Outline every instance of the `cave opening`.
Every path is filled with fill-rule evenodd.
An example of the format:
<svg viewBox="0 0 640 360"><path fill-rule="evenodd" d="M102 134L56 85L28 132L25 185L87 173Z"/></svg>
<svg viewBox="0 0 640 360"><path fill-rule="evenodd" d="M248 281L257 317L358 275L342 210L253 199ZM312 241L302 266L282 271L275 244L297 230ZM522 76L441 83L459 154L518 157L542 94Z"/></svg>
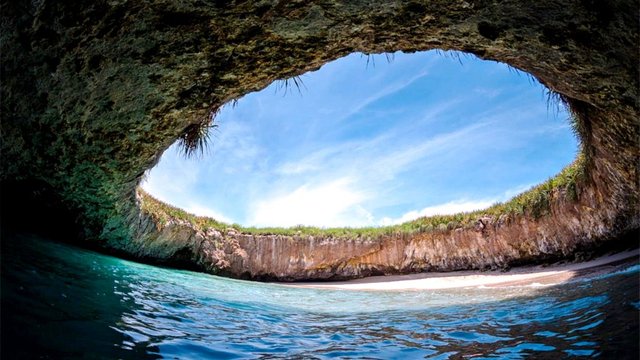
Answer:
<svg viewBox="0 0 640 360"><path fill-rule="evenodd" d="M409 54L400 52L371 55L355 53L326 64L319 70L286 80L277 81L261 91L249 94L220 110L215 116L206 136L209 142L189 157L179 141L167 150L157 166L149 171L141 187L154 197L199 216L209 216L223 223L262 228L308 226L324 228L347 227L384 227L409 222L425 216L446 215L485 209L497 203L502 203L556 175L575 158L579 151L579 142L568 111L560 99L533 77L502 63L483 60L461 52L427 51Z"/></svg>

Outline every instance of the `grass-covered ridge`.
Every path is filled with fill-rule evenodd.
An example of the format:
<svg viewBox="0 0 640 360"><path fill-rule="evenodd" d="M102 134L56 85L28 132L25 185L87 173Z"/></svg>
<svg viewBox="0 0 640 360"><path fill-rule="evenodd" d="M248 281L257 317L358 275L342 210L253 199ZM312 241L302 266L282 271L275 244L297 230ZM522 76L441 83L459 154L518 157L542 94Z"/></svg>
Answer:
<svg viewBox="0 0 640 360"><path fill-rule="evenodd" d="M474 226L480 217L489 216L495 219L501 216L528 216L537 218L550 214L551 199L553 195L563 196L570 201L578 200L579 188L578 183L584 180L585 174L585 155L579 154L574 162L567 166L557 175L542 183L503 203L497 203L486 209L449 215L439 215L419 218L415 220L396 225L376 227L352 228L347 227L339 228L322 228L307 226L297 226L288 228L274 227L263 228L249 227L244 227L238 224L227 224L208 217L197 216L158 200L140 188L137 190L141 197L141 209L158 221L164 224L173 219L187 221L199 230L214 229L224 231L231 228L240 233L253 234L298 235L306 235L336 237L376 237L403 233L412 234L435 231L445 231L460 228L469 228Z"/></svg>

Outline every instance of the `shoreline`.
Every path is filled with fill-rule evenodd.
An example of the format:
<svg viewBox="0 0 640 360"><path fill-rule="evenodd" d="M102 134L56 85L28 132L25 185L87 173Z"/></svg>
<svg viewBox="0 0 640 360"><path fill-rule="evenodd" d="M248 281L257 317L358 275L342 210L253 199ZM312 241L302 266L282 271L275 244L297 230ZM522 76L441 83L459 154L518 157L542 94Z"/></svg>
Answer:
<svg viewBox="0 0 640 360"><path fill-rule="evenodd" d="M365 278L327 283L304 282L296 283L274 283L280 285L301 288L307 288L341 290L374 290L378 291L395 290L431 290L476 287L550 286L562 283L604 275L622 270L628 267L638 264L640 259L640 249L635 249L599 257L585 262L575 263L559 263L546 266L539 265L518 267L505 272L497 270L491 271L475 271L471 270L440 273L436 272L404 275L374 276Z"/></svg>

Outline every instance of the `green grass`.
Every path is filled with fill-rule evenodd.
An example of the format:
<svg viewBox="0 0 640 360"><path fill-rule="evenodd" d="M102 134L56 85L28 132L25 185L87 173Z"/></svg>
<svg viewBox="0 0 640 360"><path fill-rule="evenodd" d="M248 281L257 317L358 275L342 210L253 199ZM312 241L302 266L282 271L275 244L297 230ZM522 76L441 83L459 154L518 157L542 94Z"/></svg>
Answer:
<svg viewBox="0 0 640 360"><path fill-rule="evenodd" d="M474 227L479 217L489 216L495 219L501 216L513 217L518 216L528 216L536 219L550 214L550 207L553 196L561 196L572 202L577 200L579 196L580 183L585 180L585 155L579 154L575 161L566 167L558 174L545 182L530 189L504 203L497 203L486 209L449 215L439 215L419 218L415 220L392 226L356 228L322 228L307 226L299 226L287 228L275 227L266 228L246 227L236 224L227 224L208 217L196 216L176 207L167 204L156 199L141 189L137 189L142 197L141 209L162 223L166 223L174 219L187 221L200 230L215 229L223 231L231 228L241 233L251 234L304 235L350 238L357 237L371 237L375 238L386 235L403 234L412 234L428 232L446 231L461 228L469 228Z"/></svg>

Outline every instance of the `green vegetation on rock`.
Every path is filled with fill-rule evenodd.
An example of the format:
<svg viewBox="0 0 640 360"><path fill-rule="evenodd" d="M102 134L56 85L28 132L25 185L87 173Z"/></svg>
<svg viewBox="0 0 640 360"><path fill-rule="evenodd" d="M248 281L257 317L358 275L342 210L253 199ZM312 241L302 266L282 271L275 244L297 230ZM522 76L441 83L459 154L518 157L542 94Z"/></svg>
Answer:
<svg viewBox="0 0 640 360"><path fill-rule="evenodd" d="M494 219L505 218L509 219L519 216L527 215L537 218L550 214L551 210L552 197L561 196L570 201L577 201L579 187L577 183L585 180L585 157L581 153L573 163L564 168L559 174L543 183L532 188L504 203L497 203L486 209L449 215L439 215L424 217L397 225L376 227L351 228L347 227L339 228L323 228L308 226L298 226L286 228L280 227L244 227L238 224L227 224L208 217L198 216L160 201L139 188L142 211L147 213L161 223L165 224L172 220L186 221L199 230L215 229L222 231L232 229L240 233L251 234L298 235L307 235L329 237L376 237L395 234L412 234L436 231L445 231L457 229L474 227L480 218L489 217Z"/></svg>

